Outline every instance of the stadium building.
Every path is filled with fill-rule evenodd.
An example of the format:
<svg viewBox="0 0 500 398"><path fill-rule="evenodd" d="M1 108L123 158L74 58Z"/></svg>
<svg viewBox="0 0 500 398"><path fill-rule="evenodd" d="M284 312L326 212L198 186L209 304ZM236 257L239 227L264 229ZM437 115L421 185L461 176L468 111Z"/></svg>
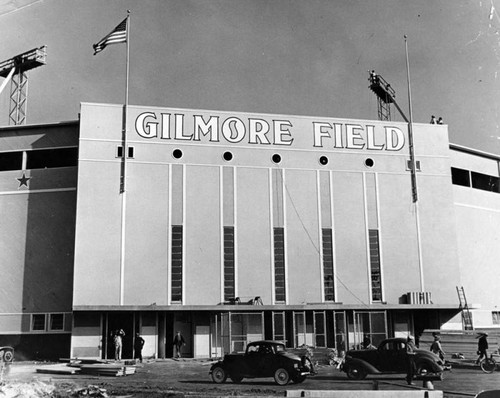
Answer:
<svg viewBox="0 0 500 398"><path fill-rule="evenodd" d="M0 128L0 200L3 221L0 227L1 269L4 276L0 304L0 345L14 345L17 354L35 358L81 357L112 358L111 335L117 329L125 329L123 358L132 358L135 331L146 339L143 355L161 358L172 356L172 338L179 329L187 341L185 355L202 358L242 350L246 342L262 338L284 340L289 348L304 345L345 349L359 346L366 336L375 344L387 336L419 335L424 329L461 329L463 325L457 287L463 286L472 308L474 326L499 327L498 299L491 288L500 280L495 261L500 251L498 227L500 214L499 157L450 144L447 125L414 124L411 143L407 123L399 122L131 106L83 103L79 121L46 125L16 126ZM410 144L415 151L414 163L410 158Z"/></svg>

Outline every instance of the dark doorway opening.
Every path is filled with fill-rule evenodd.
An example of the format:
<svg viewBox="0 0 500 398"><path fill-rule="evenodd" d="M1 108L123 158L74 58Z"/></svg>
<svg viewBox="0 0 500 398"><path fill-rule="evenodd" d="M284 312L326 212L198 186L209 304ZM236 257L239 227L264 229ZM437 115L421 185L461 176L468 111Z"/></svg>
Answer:
<svg viewBox="0 0 500 398"><path fill-rule="evenodd" d="M109 312L107 315L107 320L104 324L103 336L106 336L102 340L106 342L106 346L103 351L104 359L115 359L115 350L113 341L113 337L116 330L123 329L125 336L123 337L122 354L122 359L133 359L134 318L133 313L129 312Z"/></svg>

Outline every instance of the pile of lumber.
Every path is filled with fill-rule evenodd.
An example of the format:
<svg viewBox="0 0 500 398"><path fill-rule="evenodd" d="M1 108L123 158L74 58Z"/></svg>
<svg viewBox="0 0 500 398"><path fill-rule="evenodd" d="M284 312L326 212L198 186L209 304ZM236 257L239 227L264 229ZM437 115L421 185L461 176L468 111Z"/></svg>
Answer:
<svg viewBox="0 0 500 398"><path fill-rule="evenodd" d="M97 360L75 359L77 360L71 360L66 364L59 364L42 366L36 369L36 372L40 373L59 374L83 374L99 376L125 376L135 374L136 370L135 366L128 365L118 362L112 362Z"/></svg>
<svg viewBox="0 0 500 398"><path fill-rule="evenodd" d="M79 373L79 369L72 367L67 366L69 365L63 364L53 364L51 365L44 365L36 368L36 372L38 373L55 374L61 374L72 375L78 373Z"/></svg>
<svg viewBox="0 0 500 398"><path fill-rule="evenodd" d="M102 364L84 364L79 366L80 373L93 375L100 376L124 376L134 374L136 369L134 366L127 366L122 364L110 363L104 363Z"/></svg>

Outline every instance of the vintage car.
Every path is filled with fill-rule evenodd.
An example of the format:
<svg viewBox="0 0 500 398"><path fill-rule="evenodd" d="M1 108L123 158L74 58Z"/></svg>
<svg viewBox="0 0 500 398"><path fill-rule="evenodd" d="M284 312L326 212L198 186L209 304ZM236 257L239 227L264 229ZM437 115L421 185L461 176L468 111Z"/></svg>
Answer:
<svg viewBox="0 0 500 398"><path fill-rule="evenodd" d="M403 373L407 373L407 340L404 338L390 338L382 341L378 347L371 349L351 350L347 352L344 360L341 366L341 370L345 372L349 378L359 380L363 379L369 374L380 374ZM417 375L435 376L436 379L441 379L444 368L444 364L438 356L429 351L416 349L414 358Z"/></svg>
<svg viewBox="0 0 500 398"><path fill-rule="evenodd" d="M216 363L212 366L209 373L212 379L216 383L224 383L229 375L233 382L238 383L245 378L270 377L274 377L275 382L279 385L284 385L288 384L290 380L296 383L300 383L304 381L308 375L314 372L313 366L311 362L306 356L300 357L290 352L287 352L284 344L279 341L256 341L248 344L245 353L239 354L228 354L224 356L223 360Z"/></svg>

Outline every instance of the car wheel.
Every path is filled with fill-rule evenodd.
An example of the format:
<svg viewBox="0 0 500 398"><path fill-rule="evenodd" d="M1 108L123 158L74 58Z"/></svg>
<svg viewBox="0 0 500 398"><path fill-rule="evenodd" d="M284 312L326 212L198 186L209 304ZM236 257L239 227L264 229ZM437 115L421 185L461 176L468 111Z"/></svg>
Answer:
<svg viewBox="0 0 500 398"><path fill-rule="evenodd" d="M212 374L211 374L213 382L220 384L225 382L227 378L227 374L224 368L220 366L216 366L212 371Z"/></svg>
<svg viewBox="0 0 500 398"><path fill-rule="evenodd" d="M277 369L274 375L275 382L279 385L283 386L288 384L290 380L289 372L285 369L284 368L280 368L278 369Z"/></svg>
<svg viewBox="0 0 500 398"><path fill-rule="evenodd" d="M238 374L233 374L235 375L230 375L231 380L235 383L239 383L243 380L243 376L242 376Z"/></svg>
<svg viewBox="0 0 500 398"><path fill-rule="evenodd" d="M367 372L357 364L353 364L348 366L347 372L346 372L349 379L357 380L361 380L365 378L367 374Z"/></svg>
<svg viewBox="0 0 500 398"><path fill-rule="evenodd" d="M304 382L307 376L303 375L300 376L294 377L292 381L297 384L299 384L303 382L303 380Z"/></svg>
<svg viewBox="0 0 500 398"><path fill-rule="evenodd" d="M4 362L12 362L14 356L12 351L5 351L3 357Z"/></svg>

